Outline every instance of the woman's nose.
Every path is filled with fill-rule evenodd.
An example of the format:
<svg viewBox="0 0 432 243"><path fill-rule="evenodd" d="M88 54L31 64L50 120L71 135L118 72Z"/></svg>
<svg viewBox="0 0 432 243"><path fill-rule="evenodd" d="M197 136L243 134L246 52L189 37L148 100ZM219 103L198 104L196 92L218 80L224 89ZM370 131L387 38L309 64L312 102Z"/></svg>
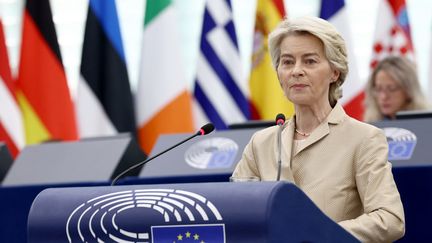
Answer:
<svg viewBox="0 0 432 243"><path fill-rule="evenodd" d="M389 96L390 95L386 92L379 92L378 94L378 98L381 99L387 99Z"/></svg>
<svg viewBox="0 0 432 243"><path fill-rule="evenodd" d="M296 63L293 68L292 73L293 76L296 77L302 76L304 75L304 71L302 66L301 63Z"/></svg>

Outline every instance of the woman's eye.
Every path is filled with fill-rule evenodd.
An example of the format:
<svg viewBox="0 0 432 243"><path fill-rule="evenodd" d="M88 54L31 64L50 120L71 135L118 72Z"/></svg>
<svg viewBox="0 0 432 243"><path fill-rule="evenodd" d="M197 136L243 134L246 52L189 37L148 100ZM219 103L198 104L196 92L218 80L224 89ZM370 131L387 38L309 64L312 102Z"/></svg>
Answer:
<svg viewBox="0 0 432 243"><path fill-rule="evenodd" d="M284 60L283 59L283 64L286 65L290 65L294 63L292 60L286 60L288 59Z"/></svg>
<svg viewBox="0 0 432 243"><path fill-rule="evenodd" d="M309 59L305 60L305 63L308 64L313 64L317 63L317 61L313 59Z"/></svg>

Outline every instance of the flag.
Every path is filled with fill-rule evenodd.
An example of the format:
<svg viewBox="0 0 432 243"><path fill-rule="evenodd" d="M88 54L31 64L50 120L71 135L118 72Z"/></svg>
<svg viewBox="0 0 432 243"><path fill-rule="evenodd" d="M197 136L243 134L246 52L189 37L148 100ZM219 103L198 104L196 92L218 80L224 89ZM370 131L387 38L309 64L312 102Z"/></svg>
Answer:
<svg viewBox="0 0 432 243"><path fill-rule="evenodd" d="M429 73L428 90L428 94L429 100L431 99L432 95L432 26L431 24L430 36L431 34L430 40L429 57Z"/></svg>
<svg viewBox="0 0 432 243"><path fill-rule="evenodd" d="M376 22L376 26L373 45L372 59L370 64L371 68L374 68L380 60L390 55L395 55L404 56L414 62L414 52L411 38L409 21L407 7L404 0L380 0L378 10L379 15Z"/></svg>
<svg viewBox="0 0 432 243"><path fill-rule="evenodd" d="M194 225L174 225L154 226L151 228L152 232L152 242L157 243L169 242L196 243L212 242L225 243L225 228L223 224L196 224Z"/></svg>
<svg viewBox="0 0 432 243"><path fill-rule="evenodd" d="M9 64L4 32L1 18L0 21L0 105L0 141L4 141L6 144L13 157L16 157L20 149L24 146L25 142L21 113L17 99L15 94L16 90L15 83L12 77Z"/></svg>
<svg viewBox="0 0 432 243"><path fill-rule="evenodd" d="M206 121L211 121L217 129L226 129L229 124L243 122L251 118L250 103L248 99L248 87L247 80L243 80L242 68L239 53L235 28L233 21L231 4L229 0L210 0L205 3L204 17L200 45L200 51L198 55L197 75L194 84L194 110L196 125L202 124Z"/></svg>
<svg viewBox="0 0 432 243"><path fill-rule="evenodd" d="M257 5L253 43L252 68L249 85L250 87L250 98L254 108L252 114L252 118L265 119L269 119L273 120L277 113L283 113L287 116L291 116L294 112L293 106L284 95L279 82L276 72L273 68L268 50L268 35L277 25L285 15L284 5L283 0L258 0Z"/></svg>
<svg viewBox="0 0 432 243"><path fill-rule="evenodd" d="M137 109L136 111L139 129L138 130L139 141L144 151L149 153L160 134L169 133L192 132L194 128L192 113L191 95L187 88L182 63L180 50L180 42L178 30L178 19L175 7L171 0L149 0L146 5L141 60L141 69L136 99Z"/></svg>
<svg viewBox="0 0 432 243"><path fill-rule="evenodd" d="M352 41L350 29L348 24L349 22L347 10L344 0L321 0L320 18L325 19L334 25L340 33L346 42L349 62L349 72L343 86L343 96L340 101L346 111L350 116L359 120L363 120L364 106L363 108L364 90L367 81L361 81L359 77L357 64L352 45Z"/></svg>
<svg viewBox="0 0 432 243"><path fill-rule="evenodd" d="M76 108L78 121L79 135L82 137L105 136L117 134L119 132L129 132L136 137L136 128L133 101L128 76L126 64L115 1L116 0L90 0L85 28L81 65L80 69L81 75L78 85L76 104Z"/></svg>
<svg viewBox="0 0 432 243"><path fill-rule="evenodd" d="M47 140L72 140L77 138L77 133L74 109L66 78L51 12L50 4L49 0L28 0L26 3L23 18L23 28L18 80L17 84L19 90L17 95L23 114L24 123L27 143L31 144L41 142Z"/></svg>

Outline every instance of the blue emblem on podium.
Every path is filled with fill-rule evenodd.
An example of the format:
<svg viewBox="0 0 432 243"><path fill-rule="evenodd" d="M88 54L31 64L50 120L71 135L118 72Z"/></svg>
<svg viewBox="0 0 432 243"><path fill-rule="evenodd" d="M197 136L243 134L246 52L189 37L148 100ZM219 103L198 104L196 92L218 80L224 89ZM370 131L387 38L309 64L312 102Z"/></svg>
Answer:
<svg viewBox="0 0 432 243"><path fill-rule="evenodd" d="M203 196L189 191L170 189L135 189L115 192L97 196L76 207L69 216L65 228L67 236L69 242L89 242L93 240L99 242L147 242L153 238L152 242L185 242L190 239L195 243L224 242L225 237L224 224L215 224L211 221L222 222L222 216L214 204ZM145 219L141 224L128 219L135 217ZM145 221L153 222L157 224L147 228ZM193 225L186 225L193 222Z"/></svg>
<svg viewBox="0 0 432 243"><path fill-rule="evenodd" d="M191 166L200 169L213 169L230 168L235 161L236 156L239 150L238 144L232 140L228 138L220 137L214 137L212 138L204 139L199 142L192 145L185 153L185 161Z"/></svg>
<svg viewBox="0 0 432 243"><path fill-rule="evenodd" d="M389 147L389 152L388 159L389 161L400 160L409 160L413 153L417 142L417 138L415 134L407 129L391 127L383 129L387 138L388 143Z"/></svg>
<svg viewBox="0 0 432 243"><path fill-rule="evenodd" d="M204 224L200 225L183 225L161 226L152 226L152 243L163 243L167 242L171 243L186 243L190 242L197 243L225 243L225 232L223 224Z"/></svg>

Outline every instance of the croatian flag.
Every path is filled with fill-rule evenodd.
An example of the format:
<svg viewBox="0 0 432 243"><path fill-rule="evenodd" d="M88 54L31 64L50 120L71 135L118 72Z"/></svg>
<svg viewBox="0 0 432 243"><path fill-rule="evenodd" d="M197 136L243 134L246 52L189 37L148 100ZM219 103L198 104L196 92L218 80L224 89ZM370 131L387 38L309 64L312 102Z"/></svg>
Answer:
<svg viewBox="0 0 432 243"><path fill-rule="evenodd" d="M370 64L371 68L374 68L380 60L390 55L403 56L414 62L414 52L411 38L409 21L407 7L404 0L381 0L379 3L378 12L379 14L377 19L373 46L372 59Z"/></svg>

